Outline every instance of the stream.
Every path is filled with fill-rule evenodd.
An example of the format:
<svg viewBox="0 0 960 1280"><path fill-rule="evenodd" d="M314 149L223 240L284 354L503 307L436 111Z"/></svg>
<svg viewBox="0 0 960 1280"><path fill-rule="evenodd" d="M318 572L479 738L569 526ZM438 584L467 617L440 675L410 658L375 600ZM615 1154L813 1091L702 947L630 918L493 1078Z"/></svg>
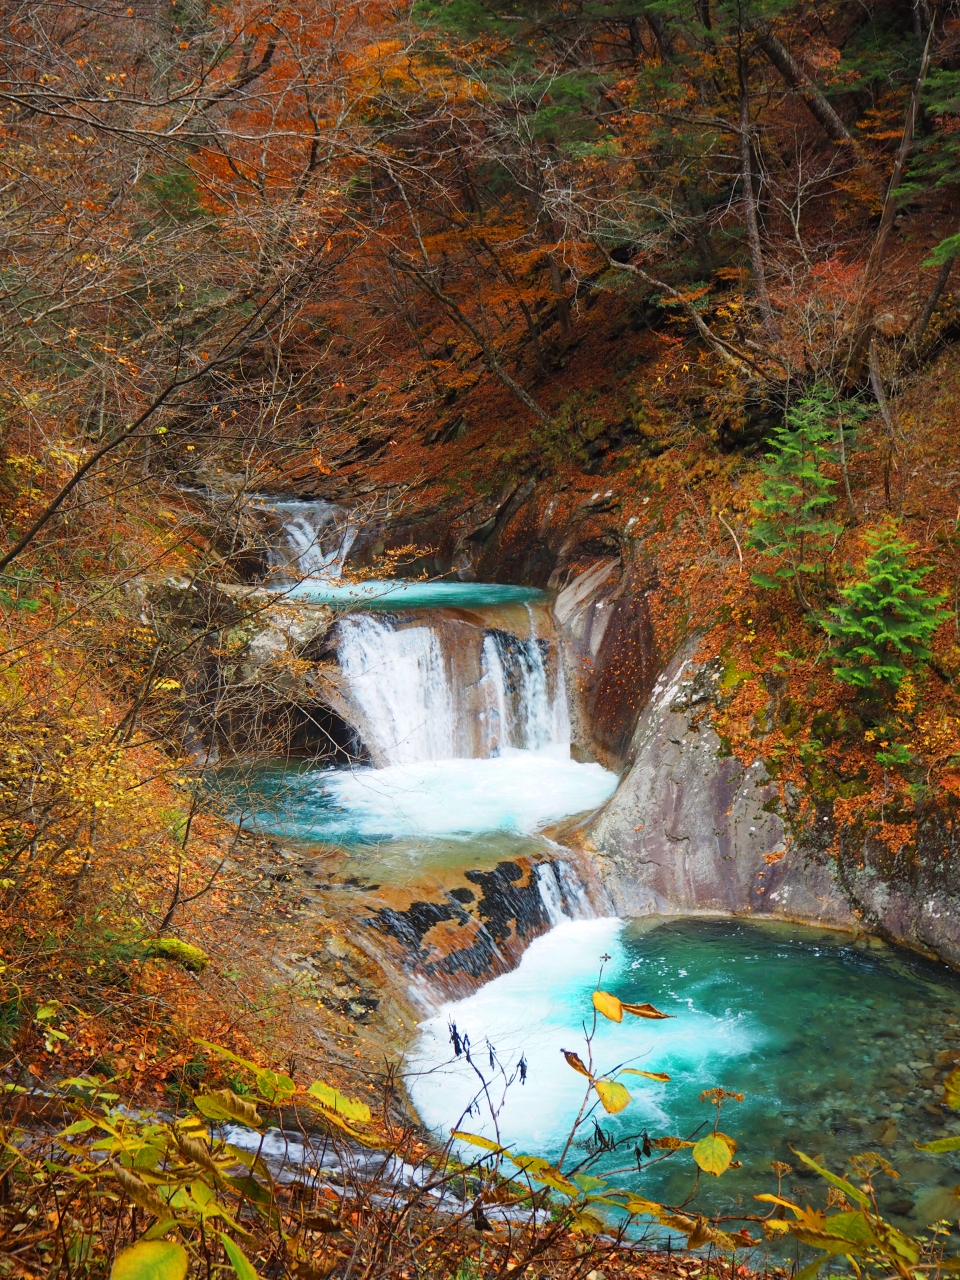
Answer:
<svg viewBox="0 0 960 1280"><path fill-rule="evenodd" d="M347 582L338 575L356 531L326 504L275 503L288 540L274 564L301 572L276 588L286 600L332 605L338 612L332 635L340 674L339 707L361 747L350 764L291 759L264 763L237 782L245 825L312 847L341 849L344 868L379 894L435 879L434 913L414 939L417 964L445 973L472 972L470 987L430 1006L406 1057L407 1088L421 1119L443 1142L457 1126L550 1159L559 1156L583 1096L583 1080L565 1064L561 1048L581 1053L591 1022L590 994L603 967L603 986L627 1001L655 1003L670 1019L599 1022L591 1048L600 1070L622 1064L670 1074L669 1084L626 1076L633 1101L616 1117L599 1112L577 1135L565 1164L598 1172L635 1163L644 1134L699 1137L713 1120L700 1092L718 1085L745 1097L725 1104L722 1128L737 1140L742 1166L701 1188L697 1205L721 1212L754 1211L753 1194L776 1189L771 1160L791 1165L784 1187L793 1197L820 1196L820 1185L800 1173L791 1145L839 1169L856 1151L879 1150L903 1176L887 1184L880 1205L895 1221L919 1230L935 1219L956 1218L960 1154L926 1156L913 1144L960 1132L960 1116L940 1107L942 1069L960 1059L960 983L951 971L868 939L789 924L705 918L613 919L578 857L543 834L551 823L596 809L613 793L619 779L598 764L573 760L567 692L549 595L522 587L453 582ZM526 866L537 904L524 934L516 894L499 903L522 943L491 976L428 948L429 930L518 883ZM682 1150L667 1161L642 1165L625 1182L656 1200L681 1201L693 1184L693 1164ZM407 941L413 926L393 911L391 930ZM489 957L503 938L481 911L481 929L491 934ZM472 1058L454 1055L454 1041L467 1034ZM423 1002L422 989L411 980L411 998Z"/></svg>

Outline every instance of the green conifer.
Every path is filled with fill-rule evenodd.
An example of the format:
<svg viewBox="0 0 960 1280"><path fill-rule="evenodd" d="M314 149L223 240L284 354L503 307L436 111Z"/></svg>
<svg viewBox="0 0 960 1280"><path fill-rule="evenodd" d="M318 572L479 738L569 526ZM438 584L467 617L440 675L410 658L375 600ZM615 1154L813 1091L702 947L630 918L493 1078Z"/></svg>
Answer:
<svg viewBox="0 0 960 1280"><path fill-rule="evenodd" d="M873 696L899 688L908 670L904 659L922 663L930 657L928 643L936 629L953 614L941 607L947 597L925 593L920 582L931 571L930 567L910 567L909 555L917 546L902 539L896 520L887 519L876 529L864 535L871 550L863 564L863 577L841 590L841 603L831 610L833 617L822 620L822 625L831 638L837 659L835 677Z"/></svg>
<svg viewBox="0 0 960 1280"><path fill-rule="evenodd" d="M823 464L832 461L835 430L832 421L839 410L832 392L817 389L786 413L786 424L775 429L770 450L761 464L763 475L759 498L752 504L758 517L751 529L748 545L764 555L782 561L771 575L757 572L751 576L754 584L771 589L792 581L797 598L805 610L810 607L800 583L800 575L819 572L842 529L839 524L826 518L824 512L835 500L831 492L835 482L823 473Z"/></svg>

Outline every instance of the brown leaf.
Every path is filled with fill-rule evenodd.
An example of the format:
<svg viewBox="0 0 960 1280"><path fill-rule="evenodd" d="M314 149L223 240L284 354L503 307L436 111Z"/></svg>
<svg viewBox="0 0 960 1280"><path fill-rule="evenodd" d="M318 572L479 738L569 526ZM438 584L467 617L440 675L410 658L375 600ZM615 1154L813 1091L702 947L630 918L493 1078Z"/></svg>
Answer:
<svg viewBox="0 0 960 1280"><path fill-rule="evenodd" d="M649 1003L636 1004L622 1003L621 1008L626 1012L638 1017L650 1019L662 1019L674 1017L676 1015L669 1015L662 1012Z"/></svg>
<svg viewBox="0 0 960 1280"><path fill-rule="evenodd" d="M170 1216L169 1208L152 1188L148 1186L134 1173L111 1160L110 1169L118 1183L131 1201L156 1217L162 1219Z"/></svg>
<svg viewBox="0 0 960 1280"><path fill-rule="evenodd" d="M560 1049L569 1066L589 1079L593 1079L590 1072L577 1053L564 1049Z"/></svg>
<svg viewBox="0 0 960 1280"><path fill-rule="evenodd" d="M687 1242L687 1248L693 1250L701 1247L711 1241L711 1233L707 1224L703 1218L698 1218L695 1227L688 1237Z"/></svg>
<svg viewBox="0 0 960 1280"><path fill-rule="evenodd" d="M340 1219L331 1217L327 1214L320 1213L308 1215L304 1218L303 1225L306 1230L326 1234L338 1232L342 1229Z"/></svg>

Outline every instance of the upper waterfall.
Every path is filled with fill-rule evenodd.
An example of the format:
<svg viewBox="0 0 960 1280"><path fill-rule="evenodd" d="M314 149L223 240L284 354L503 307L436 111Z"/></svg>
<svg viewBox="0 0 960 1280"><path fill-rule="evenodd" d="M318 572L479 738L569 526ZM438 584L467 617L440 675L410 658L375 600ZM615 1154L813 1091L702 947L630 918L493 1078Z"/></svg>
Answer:
<svg viewBox="0 0 960 1280"><path fill-rule="evenodd" d="M256 498L253 508L272 517L278 522L280 536L268 549L267 558L272 569L285 579L329 581L338 579L359 532L359 527L354 513L345 507L319 499L305 500Z"/></svg>

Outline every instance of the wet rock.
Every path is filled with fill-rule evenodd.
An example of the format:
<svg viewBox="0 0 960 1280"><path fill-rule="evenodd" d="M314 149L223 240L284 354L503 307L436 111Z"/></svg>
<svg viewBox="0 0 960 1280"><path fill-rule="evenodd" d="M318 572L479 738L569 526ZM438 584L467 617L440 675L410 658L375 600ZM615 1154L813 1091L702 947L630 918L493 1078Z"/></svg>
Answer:
<svg viewBox="0 0 960 1280"><path fill-rule="evenodd" d="M634 733L628 753L632 763L618 790L586 831L618 912L630 916L690 911L757 913L846 927L856 924L828 858L807 855L786 842L784 824L777 810L778 795L759 757L747 768L725 753L708 713L721 683L717 669L694 663L692 643L660 676Z"/></svg>
<svg viewBox="0 0 960 1280"><path fill-rule="evenodd" d="M637 720L653 686L659 666L652 620L648 606L644 573L636 568L623 575L619 558L600 559L561 590L554 604L554 615L562 644L575 745L613 769L623 766Z"/></svg>
<svg viewBox="0 0 960 1280"><path fill-rule="evenodd" d="M955 1220L958 1212L958 1199L953 1191L945 1187L934 1187L918 1192L914 1207L915 1217L926 1224L947 1219Z"/></svg>
<svg viewBox="0 0 960 1280"><path fill-rule="evenodd" d="M364 924L400 944L399 961L404 967L428 978L486 980L514 966L531 940L548 929L551 924L538 879L538 863L526 858L502 861L490 870L468 870L461 874L471 887L433 885L433 899L415 897L416 889L394 891L392 903L368 902Z"/></svg>
<svg viewBox="0 0 960 1280"><path fill-rule="evenodd" d="M835 831L831 801L821 800L800 826L795 825L799 797L788 788L782 795L765 768L762 737L758 737L756 758L746 766L727 751L716 729L716 714L723 708L729 682L716 661L697 661L694 638L658 677L625 754L630 765L617 791L584 831L585 844L595 855L617 912L629 916L700 912L768 915L884 936L865 938L862 944L883 949L891 940L960 968L960 857L953 856L960 827L935 805L919 815L916 855L896 861L882 844L850 828ZM917 1038L912 1047L916 1071L933 1069L932 1052ZM875 1036L903 1039L910 1026L876 1029ZM775 708L777 690L767 678L763 682L771 706Z"/></svg>

